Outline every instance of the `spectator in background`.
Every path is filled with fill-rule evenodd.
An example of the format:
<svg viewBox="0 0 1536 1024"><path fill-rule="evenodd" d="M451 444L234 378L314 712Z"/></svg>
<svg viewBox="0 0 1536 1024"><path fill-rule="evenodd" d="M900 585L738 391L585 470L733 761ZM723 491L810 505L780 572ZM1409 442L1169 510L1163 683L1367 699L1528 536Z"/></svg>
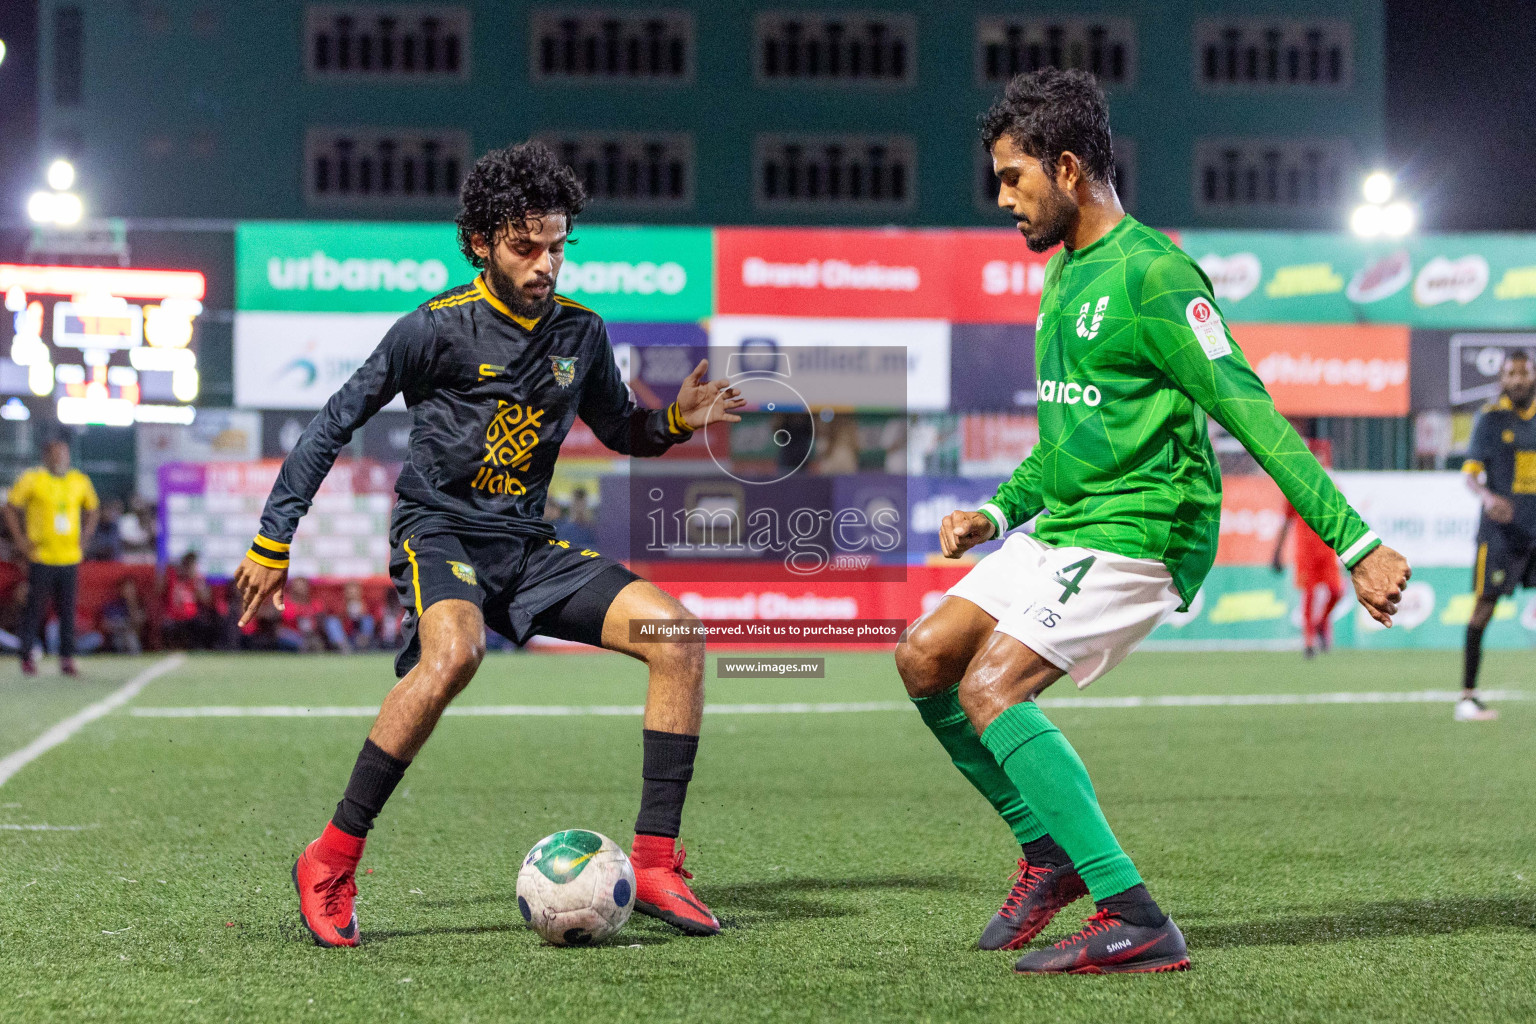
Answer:
<svg viewBox="0 0 1536 1024"><path fill-rule="evenodd" d="M37 671L32 654L42 624L45 604L50 598L60 623L60 647L61 671L68 676L78 675L75 663L78 567L97 527L99 501L90 479L70 466L69 443L56 438L45 445L43 466L25 471L17 480L4 507L4 517L13 543L28 562L29 597L22 623L20 653L22 673L32 676Z"/></svg>
<svg viewBox="0 0 1536 1024"><path fill-rule="evenodd" d="M556 522L556 530L558 538L568 541L575 548L591 549L596 543L595 518L588 502L588 495L585 487L577 487L572 490L571 500L562 518Z"/></svg>
<svg viewBox="0 0 1536 1024"><path fill-rule="evenodd" d="M125 577L119 582L116 597L105 605L101 611L100 624L108 649L114 652L137 655L142 652L148 613L140 595L135 580L131 577Z"/></svg>
<svg viewBox="0 0 1536 1024"><path fill-rule="evenodd" d="M379 619L378 638L380 648L384 650L395 650L398 646L400 630L404 612L398 592L391 586L385 590L384 607Z"/></svg>
<svg viewBox="0 0 1536 1024"><path fill-rule="evenodd" d="M289 644L297 642L297 650L306 652L323 651L326 646L324 635L326 608L313 596L308 579L298 578L290 581L282 612L283 633Z"/></svg>
<svg viewBox="0 0 1536 1024"><path fill-rule="evenodd" d="M178 565L167 570L164 593L165 640L168 647L187 649L208 649L213 647L218 633L218 617L211 589L199 568L197 552L188 551Z"/></svg>
<svg viewBox="0 0 1536 1024"><path fill-rule="evenodd" d="M346 583L344 591L344 607L340 622L345 640L351 650L366 650L373 647L377 638L380 615L368 605L361 582L353 580Z"/></svg>
<svg viewBox="0 0 1536 1024"><path fill-rule="evenodd" d="M121 521L125 513L124 502L118 498L111 498L102 503L100 523L89 546L86 550L86 560L116 562L122 559L123 543L119 532Z"/></svg>

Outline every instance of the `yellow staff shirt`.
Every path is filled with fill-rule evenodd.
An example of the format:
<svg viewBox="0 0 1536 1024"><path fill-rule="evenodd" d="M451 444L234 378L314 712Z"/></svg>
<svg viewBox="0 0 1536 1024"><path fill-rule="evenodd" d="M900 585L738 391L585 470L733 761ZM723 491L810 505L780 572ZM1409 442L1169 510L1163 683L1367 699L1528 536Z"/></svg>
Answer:
<svg viewBox="0 0 1536 1024"><path fill-rule="evenodd" d="M72 469L62 476L56 476L44 468L34 468L22 473L9 492L9 504L23 511L26 535L35 548L32 560L40 564L60 566L82 562L81 533L82 509L96 509L100 503L90 479L78 470Z"/></svg>

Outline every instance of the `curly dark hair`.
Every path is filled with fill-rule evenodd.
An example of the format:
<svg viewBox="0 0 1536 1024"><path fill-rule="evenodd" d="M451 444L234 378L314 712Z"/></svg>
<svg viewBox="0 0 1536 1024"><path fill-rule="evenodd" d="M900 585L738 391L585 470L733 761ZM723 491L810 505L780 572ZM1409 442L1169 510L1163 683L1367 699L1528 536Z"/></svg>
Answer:
<svg viewBox="0 0 1536 1024"><path fill-rule="evenodd" d="M1115 184L1111 137L1106 99L1094 76L1087 72L1049 67L1015 76L982 118L981 141L988 152L999 138L1007 136L1025 153L1038 159L1045 173L1053 178L1060 155L1068 150L1077 156L1088 178L1102 183Z"/></svg>
<svg viewBox="0 0 1536 1024"><path fill-rule="evenodd" d="M561 163L549 147L538 141L529 141L489 152L478 160L463 181L460 192L460 210L456 218L459 246L468 262L479 269L485 267L485 260L474 252L472 237L480 233L488 242L494 240L508 224L520 225L531 216L563 212L570 228L588 200L585 191L572 168Z"/></svg>

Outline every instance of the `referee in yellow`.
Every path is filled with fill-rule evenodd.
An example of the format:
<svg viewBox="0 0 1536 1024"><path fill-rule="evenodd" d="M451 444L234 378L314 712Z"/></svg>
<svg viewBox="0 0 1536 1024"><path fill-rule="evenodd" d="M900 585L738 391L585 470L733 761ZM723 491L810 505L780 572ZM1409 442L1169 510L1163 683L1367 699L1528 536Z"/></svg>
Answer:
<svg viewBox="0 0 1536 1024"><path fill-rule="evenodd" d="M92 483L84 473L71 468L69 442L57 438L47 443L44 453L44 466L27 470L15 481L3 510L6 524L15 547L29 560L29 589L21 629L21 669L26 676L37 673L32 653L42 626L45 602L50 596L59 621L61 672L72 677L79 674L74 660L78 566L97 526L99 501Z"/></svg>

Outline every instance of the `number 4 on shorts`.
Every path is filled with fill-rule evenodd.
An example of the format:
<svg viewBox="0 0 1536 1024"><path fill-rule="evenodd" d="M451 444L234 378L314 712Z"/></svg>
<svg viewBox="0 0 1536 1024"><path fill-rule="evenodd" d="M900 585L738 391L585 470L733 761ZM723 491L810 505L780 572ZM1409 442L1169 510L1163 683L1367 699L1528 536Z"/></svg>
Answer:
<svg viewBox="0 0 1536 1024"><path fill-rule="evenodd" d="M1081 581L1096 561L1096 556L1090 555L1078 561L1062 567L1054 577L1054 581L1063 587L1063 593L1058 602L1064 604L1074 595L1080 592Z"/></svg>

